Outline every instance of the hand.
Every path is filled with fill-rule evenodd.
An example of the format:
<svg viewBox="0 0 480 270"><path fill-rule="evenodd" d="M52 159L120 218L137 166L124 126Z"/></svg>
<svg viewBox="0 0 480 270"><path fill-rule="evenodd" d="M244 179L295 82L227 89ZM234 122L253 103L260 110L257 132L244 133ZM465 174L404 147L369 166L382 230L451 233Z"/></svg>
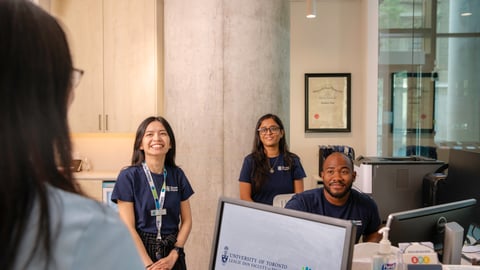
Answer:
<svg viewBox="0 0 480 270"><path fill-rule="evenodd" d="M150 269L149 267L148 270L171 270L174 266L179 256L177 252L174 250L172 250L167 257L165 257L159 260L152 265Z"/></svg>

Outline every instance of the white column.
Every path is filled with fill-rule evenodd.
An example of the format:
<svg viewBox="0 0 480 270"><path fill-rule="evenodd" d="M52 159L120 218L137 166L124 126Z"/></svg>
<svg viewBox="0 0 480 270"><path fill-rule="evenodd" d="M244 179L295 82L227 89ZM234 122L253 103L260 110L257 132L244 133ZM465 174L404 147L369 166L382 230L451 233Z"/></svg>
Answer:
<svg viewBox="0 0 480 270"><path fill-rule="evenodd" d="M289 22L290 6L288 0L164 0L165 24L165 91L164 96L165 116L171 124L175 132L177 143L177 162L185 171L196 193L191 199L194 222L192 232L186 247L188 267L196 269L208 269L218 196L238 197L238 177L244 156L251 151L256 121L262 115L269 112L277 114L281 117L285 125L289 128Z"/></svg>

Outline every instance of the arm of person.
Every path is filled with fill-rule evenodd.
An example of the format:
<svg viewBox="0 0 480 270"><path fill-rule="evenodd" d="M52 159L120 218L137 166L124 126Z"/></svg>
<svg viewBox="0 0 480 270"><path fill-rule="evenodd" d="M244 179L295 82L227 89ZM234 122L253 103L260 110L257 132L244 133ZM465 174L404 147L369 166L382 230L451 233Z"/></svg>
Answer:
<svg viewBox="0 0 480 270"><path fill-rule="evenodd" d="M379 243L382 238L382 234L379 233L379 231L383 226L379 215L378 208L375 202L373 202L371 217L371 221L370 222L371 224L367 230L372 233L367 234L366 235L365 231L362 238L364 242L375 242ZM372 228L376 229L372 232Z"/></svg>
<svg viewBox="0 0 480 270"><path fill-rule="evenodd" d="M145 266L150 265L153 263L147 252L141 239L136 230L135 226L135 222L134 207L133 202L130 202L118 200L118 206L119 214L121 219L126 225L130 233L139 252L141 258Z"/></svg>
<svg viewBox="0 0 480 270"><path fill-rule="evenodd" d="M187 240L192 228L192 220L191 209L190 204L188 199L183 201L182 201L180 206L181 208L181 223L175 246L183 248Z"/></svg>
<svg viewBox="0 0 480 270"><path fill-rule="evenodd" d="M192 220L191 209L190 204L188 199L181 202L180 206L180 210L181 222L179 232L177 236L177 240L174 246L176 247L183 248L186 242L191 231L192 225ZM155 267L160 267L160 269L172 269L178 259L180 254L174 249L172 249L167 257L161 259L155 263Z"/></svg>
<svg viewBox="0 0 480 270"><path fill-rule="evenodd" d="M378 230L372 233L367 235L363 235L363 242L372 242L379 243L382 238L382 236L379 232L378 234Z"/></svg>
<svg viewBox="0 0 480 270"><path fill-rule="evenodd" d="M246 182L241 182L241 180L239 185L240 195L240 199L242 200L249 201L253 201L252 197L251 196L251 192L252 188L251 184ZM302 184L303 186L303 183Z"/></svg>
<svg viewBox="0 0 480 270"><path fill-rule="evenodd" d="M303 179L295 179L294 182L294 193L299 193L304 191L304 183Z"/></svg>

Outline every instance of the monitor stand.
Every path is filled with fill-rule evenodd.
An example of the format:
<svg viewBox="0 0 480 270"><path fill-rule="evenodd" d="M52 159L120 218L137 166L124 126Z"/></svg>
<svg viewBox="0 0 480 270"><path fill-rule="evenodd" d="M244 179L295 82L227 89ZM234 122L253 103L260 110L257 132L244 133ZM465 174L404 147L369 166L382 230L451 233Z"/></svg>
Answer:
<svg viewBox="0 0 480 270"><path fill-rule="evenodd" d="M444 242L443 247L443 255L442 264L454 264L458 265L461 264L461 256L463 244L464 228L455 222L449 222L445 224Z"/></svg>

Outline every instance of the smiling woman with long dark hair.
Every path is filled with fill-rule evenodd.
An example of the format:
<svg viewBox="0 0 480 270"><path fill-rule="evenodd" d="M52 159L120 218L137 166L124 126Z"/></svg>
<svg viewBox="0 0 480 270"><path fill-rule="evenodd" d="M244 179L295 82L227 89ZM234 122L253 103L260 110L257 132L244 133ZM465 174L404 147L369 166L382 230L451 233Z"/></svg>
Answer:
<svg viewBox="0 0 480 270"><path fill-rule="evenodd" d="M74 68L65 34L55 19L30 1L20 0L0 0L0 147L2 154L0 161L0 244L0 270L19 269L143 269L138 253L128 232L116 213L99 203L78 194L71 172L71 145L67 120L67 110L73 98L73 89L84 72Z"/></svg>
<svg viewBox="0 0 480 270"><path fill-rule="evenodd" d="M297 155L289 151L285 136L286 136L284 126L280 118L273 114L266 114L258 119L255 129L253 148L251 153L245 157L240 174L239 180L240 198L247 201L253 201L271 205L275 196L280 194L297 193L302 192L304 188L303 179L306 175L299 158Z"/></svg>
<svg viewBox="0 0 480 270"><path fill-rule="evenodd" d="M185 258L184 246L189 236L192 226L192 217L189 198L195 193L183 170L175 163L176 149L176 142L173 130L165 118L158 116L151 116L142 121L137 130L134 142L131 166L124 168L119 174L111 198L118 206L120 216L130 231L147 270L163 269L178 270L187 270Z"/></svg>

